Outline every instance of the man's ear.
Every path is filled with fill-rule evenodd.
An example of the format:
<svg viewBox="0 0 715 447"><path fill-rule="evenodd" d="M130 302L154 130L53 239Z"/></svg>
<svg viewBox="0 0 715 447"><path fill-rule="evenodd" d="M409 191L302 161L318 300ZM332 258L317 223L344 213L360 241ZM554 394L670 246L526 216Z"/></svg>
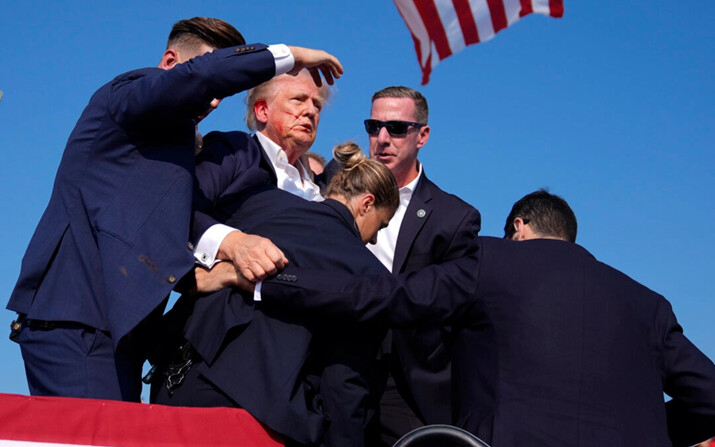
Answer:
<svg viewBox="0 0 715 447"><path fill-rule="evenodd" d="M429 138L430 134L430 127L428 126L423 126L419 131L417 146L418 149L425 145L427 142Z"/></svg>
<svg viewBox="0 0 715 447"><path fill-rule="evenodd" d="M168 70L172 68L180 62L178 53L175 49L169 48L163 54L158 68Z"/></svg>
<svg viewBox="0 0 715 447"><path fill-rule="evenodd" d="M513 234L512 240L521 241L525 239L525 223L521 217L516 217L513 222L514 232L514 236Z"/></svg>
<svg viewBox="0 0 715 447"><path fill-rule="evenodd" d="M359 214L363 215L367 214L370 210L370 209L374 207L375 199L374 195L370 193L366 193L360 200L359 205Z"/></svg>
<svg viewBox="0 0 715 447"><path fill-rule="evenodd" d="M258 99L254 104L254 113L258 122L262 123L266 123L268 119L267 115L268 111L268 106L266 100L262 99Z"/></svg>

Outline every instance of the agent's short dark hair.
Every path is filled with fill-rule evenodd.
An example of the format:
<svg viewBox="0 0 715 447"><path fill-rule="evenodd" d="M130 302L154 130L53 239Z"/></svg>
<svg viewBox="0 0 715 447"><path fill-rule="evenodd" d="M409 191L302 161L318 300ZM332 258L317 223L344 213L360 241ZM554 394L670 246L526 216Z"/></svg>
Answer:
<svg viewBox="0 0 715 447"><path fill-rule="evenodd" d="M572 242L576 242L577 228L577 222L575 214L564 199L556 195L551 194L544 189L540 189L525 196L514 204L505 224L504 239L511 239L515 231L513 223L517 217L522 218L538 235L548 237L555 237Z"/></svg>
<svg viewBox="0 0 715 447"><path fill-rule="evenodd" d="M189 48L197 50L203 43L217 49L231 47L245 44L245 40L239 31L228 23L220 19L204 17L196 17L189 19L181 20L174 25L168 37L167 48L176 47Z"/></svg>
<svg viewBox="0 0 715 447"><path fill-rule="evenodd" d="M412 98L415 104L415 120L423 125L427 125L429 112L426 98L418 91L408 87L402 86L389 86L375 93L372 97L372 102L380 98Z"/></svg>

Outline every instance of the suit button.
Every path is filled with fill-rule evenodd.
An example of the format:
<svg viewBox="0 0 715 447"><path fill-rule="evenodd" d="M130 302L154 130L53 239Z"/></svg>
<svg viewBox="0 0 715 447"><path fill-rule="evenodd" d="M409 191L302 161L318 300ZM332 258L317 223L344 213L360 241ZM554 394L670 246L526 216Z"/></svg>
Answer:
<svg viewBox="0 0 715 447"><path fill-rule="evenodd" d="M174 283L176 282L176 277L173 275L169 275L167 279L168 282L173 284Z"/></svg>
<svg viewBox="0 0 715 447"><path fill-rule="evenodd" d="M193 251L194 249L194 245L190 242L188 242L187 247L189 250Z"/></svg>
<svg viewBox="0 0 715 447"><path fill-rule="evenodd" d="M290 275L290 281L295 282L297 279L296 275Z"/></svg>

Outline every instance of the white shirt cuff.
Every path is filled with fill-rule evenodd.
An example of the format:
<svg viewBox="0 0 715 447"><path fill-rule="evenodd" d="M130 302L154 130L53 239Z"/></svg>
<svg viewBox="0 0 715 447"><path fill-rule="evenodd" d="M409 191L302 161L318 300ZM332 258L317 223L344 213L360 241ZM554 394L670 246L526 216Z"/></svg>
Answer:
<svg viewBox="0 0 715 447"><path fill-rule="evenodd" d="M259 302L257 301L262 301L261 291L262 281L260 281L256 283L254 289L254 301Z"/></svg>
<svg viewBox="0 0 715 447"><path fill-rule="evenodd" d="M215 259L220 246L225 237L231 232L238 230L229 226L221 224L215 224L207 229L201 237L196 245L194 252L194 256L197 263L206 267L209 268L213 267L219 260Z"/></svg>
<svg viewBox="0 0 715 447"><path fill-rule="evenodd" d="M287 73L294 67L295 63L294 58L287 45L281 44L273 44L275 45L270 45L266 48L273 54L275 63L276 71L275 76Z"/></svg>

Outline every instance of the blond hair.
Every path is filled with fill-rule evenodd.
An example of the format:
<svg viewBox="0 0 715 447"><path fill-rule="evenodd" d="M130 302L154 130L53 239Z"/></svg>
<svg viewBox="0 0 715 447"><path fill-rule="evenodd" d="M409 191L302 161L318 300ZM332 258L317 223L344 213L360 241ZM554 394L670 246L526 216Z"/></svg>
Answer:
<svg viewBox="0 0 715 447"><path fill-rule="evenodd" d="M357 144L349 141L334 148L333 153L334 157L343 167L333 178L329 184L326 196L337 195L342 196L349 200L364 193L372 193L375 197L374 207L379 208L384 208L394 212L399 204L399 190L396 180L388 168L378 161L368 159Z"/></svg>

